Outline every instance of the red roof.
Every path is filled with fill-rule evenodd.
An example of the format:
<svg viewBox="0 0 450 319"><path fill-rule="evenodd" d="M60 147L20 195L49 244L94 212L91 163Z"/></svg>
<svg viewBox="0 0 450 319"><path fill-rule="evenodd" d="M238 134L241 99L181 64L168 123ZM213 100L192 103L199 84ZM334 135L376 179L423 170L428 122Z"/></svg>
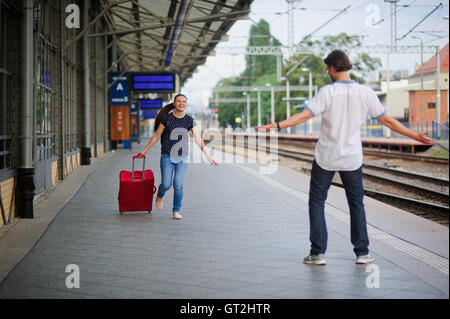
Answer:
<svg viewBox="0 0 450 319"><path fill-rule="evenodd" d="M449 71L449 43L447 43L440 51L440 71ZM423 74L436 72L436 57L434 54L433 57L428 60L423 66ZM418 75L420 75L421 71L421 68L419 67L413 76Z"/></svg>

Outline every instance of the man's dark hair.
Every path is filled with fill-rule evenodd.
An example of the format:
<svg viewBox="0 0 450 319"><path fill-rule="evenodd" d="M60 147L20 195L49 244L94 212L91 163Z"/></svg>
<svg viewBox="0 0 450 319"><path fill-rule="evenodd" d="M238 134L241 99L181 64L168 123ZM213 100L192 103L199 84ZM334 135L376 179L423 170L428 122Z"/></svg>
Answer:
<svg viewBox="0 0 450 319"><path fill-rule="evenodd" d="M349 60L348 56L342 51L338 50L334 50L324 59L324 63L328 66L333 66L337 72L347 71L351 69L353 67Z"/></svg>

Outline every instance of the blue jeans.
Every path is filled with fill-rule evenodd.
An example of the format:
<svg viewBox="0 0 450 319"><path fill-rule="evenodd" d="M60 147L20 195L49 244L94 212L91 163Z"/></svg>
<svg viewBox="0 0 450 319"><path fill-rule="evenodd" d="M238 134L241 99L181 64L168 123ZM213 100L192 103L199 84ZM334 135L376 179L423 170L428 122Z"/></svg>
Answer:
<svg viewBox="0 0 450 319"><path fill-rule="evenodd" d="M327 247L327 231L325 218L324 207L328 191L332 181L335 171L330 171L323 169L314 161L313 163L311 175L309 197L310 238L311 244L311 249L310 253L313 255L320 253L324 254ZM368 249L369 241L367 232L365 212L363 203L364 193L362 179L362 166L354 171L338 171L343 182L350 211L351 244L353 244L355 254L359 256L368 254Z"/></svg>
<svg viewBox="0 0 450 319"><path fill-rule="evenodd" d="M185 174L187 169L188 163L188 158L171 158L170 155L162 155L160 160L161 176L161 183L158 189L158 197L163 198L165 194L170 188L172 185L173 180L174 195L173 206L173 212L180 212L182 206L183 192L183 182Z"/></svg>

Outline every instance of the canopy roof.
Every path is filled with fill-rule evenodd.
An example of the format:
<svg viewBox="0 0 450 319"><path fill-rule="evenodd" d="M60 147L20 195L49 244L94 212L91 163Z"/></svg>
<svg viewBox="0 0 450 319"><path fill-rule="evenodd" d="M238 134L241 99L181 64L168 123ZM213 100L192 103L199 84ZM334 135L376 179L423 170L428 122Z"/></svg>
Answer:
<svg viewBox="0 0 450 319"><path fill-rule="evenodd" d="M214 54L214 47L221 41L226 40L226 33L236 21L247 17L252 0L100 0L103 8L109 29L107 33L90 34L90 37L110 35L116 40L120 62L128 72L152 71L171 71L179 73L181 85L189 78L197 67L205 63L207 57Z"/></svg>

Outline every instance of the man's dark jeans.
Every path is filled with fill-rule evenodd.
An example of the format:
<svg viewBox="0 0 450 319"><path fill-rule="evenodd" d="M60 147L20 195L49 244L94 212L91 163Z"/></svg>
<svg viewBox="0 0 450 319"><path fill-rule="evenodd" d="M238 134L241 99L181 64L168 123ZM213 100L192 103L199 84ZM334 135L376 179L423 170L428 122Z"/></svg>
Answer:
<svg viewBox="0 0 450 319"><path fill-rule="evenodd" d="M310 233L311 249L310 253L313 255L325 253L327 246L327 231L325 217L324 207L328 191L332 181L335 171L330 171L323 169L314 161L313 163L310 183L309 200ZM364 194L362 179L362 166L354 171L339 171L341 179L344 185L348 204L350 209L351 241L354 247L354 251L357 256L367 255L369 242L367 231L365 213L363 202Z"/></svg>

